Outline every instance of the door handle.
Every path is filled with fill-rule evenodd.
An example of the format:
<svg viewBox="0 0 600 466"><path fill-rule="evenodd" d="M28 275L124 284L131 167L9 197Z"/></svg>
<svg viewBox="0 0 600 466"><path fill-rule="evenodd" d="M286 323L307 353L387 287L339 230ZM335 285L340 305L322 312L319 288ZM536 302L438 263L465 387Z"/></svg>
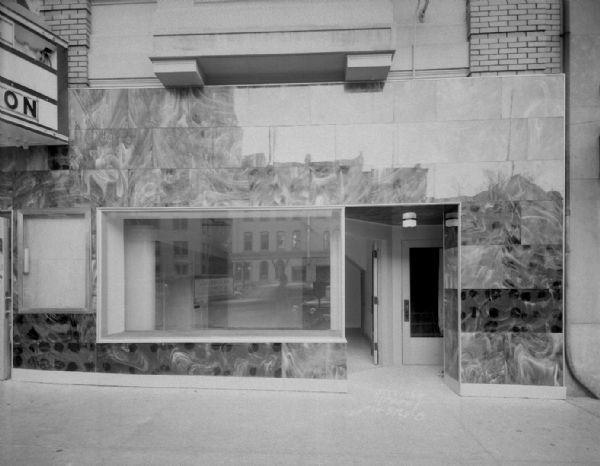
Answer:
<svg viewBox="0 0 600 466"><path fill-rule="evenodd" d="M404 322L409 322L410 318L410 301L407 299L405 299L404 302Z"/></svg>

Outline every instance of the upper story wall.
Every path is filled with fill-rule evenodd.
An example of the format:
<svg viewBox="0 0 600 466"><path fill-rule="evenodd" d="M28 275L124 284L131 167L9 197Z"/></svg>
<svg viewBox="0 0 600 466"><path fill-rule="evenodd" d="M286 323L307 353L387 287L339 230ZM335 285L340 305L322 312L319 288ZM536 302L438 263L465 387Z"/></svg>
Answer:
<svg viewBox="0 0 600 466"><path fill-rule="evenodd" d="M178 2L176 8L166 1L128 2L92 1L92 24L90 41L89 76L91 85L158 85L150 59L155 50L168 54L169 47L180 53L193 53L190 41L186 38L185 43L178 43L177 38L184 34L199 40L199 36L214 35L213 49L222 47L227 33L243 31L298 31L321 32L320 44L324 49L334 36L329 37L327 31L386 26L391 27L390 46L395 50L389 76L413 76L466 75L468 71L468 56L466 0L425 1L421 0L316 0L291 2L280 0L241 1L233 0L212 2ZM260 54L261 36L257 33L240 39L239 48L246 48Z"/></svg>

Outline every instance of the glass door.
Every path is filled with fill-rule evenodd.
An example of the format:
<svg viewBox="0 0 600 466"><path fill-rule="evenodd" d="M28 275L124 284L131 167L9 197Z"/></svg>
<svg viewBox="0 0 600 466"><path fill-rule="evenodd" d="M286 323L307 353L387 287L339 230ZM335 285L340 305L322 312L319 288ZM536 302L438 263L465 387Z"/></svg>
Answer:
<svg viewBox="0 0 600 466"><path fill-rule="evenodd" d="M402 249L402 284L403 306L402 310L403 330L403 364L442 365L442 331L443 325L441 312L442 308L442 275L441 244L434 240L420 240L418 241L404 241Z"/></svg>

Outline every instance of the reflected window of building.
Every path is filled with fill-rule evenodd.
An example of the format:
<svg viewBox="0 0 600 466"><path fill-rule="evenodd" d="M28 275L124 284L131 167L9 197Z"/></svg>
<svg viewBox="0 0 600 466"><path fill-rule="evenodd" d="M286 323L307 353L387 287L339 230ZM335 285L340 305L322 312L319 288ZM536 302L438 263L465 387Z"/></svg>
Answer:
<svg viewBox="0 0 600 466"><path fill-rule="evenodd" d="M187 257L188 255L188 242L186 241L175 241L173 244L173 252L174 256L181 257Z"/></svg>
<svg viewBox="0 0 600 466"><path fill-rule="evenodd" d="M267 231L263 231L260 235L260 249L264 251L269 249L269 232Z"/></svg>
<svg viewBox="0 0 600 466"><path fill-rule="evenodd" d="M243 240L244 242L244 246L243 244L244 251L251 251L252 249L252 241L253 237L252 232L244 232Z"/></svg>
<svg viewBox="0 0 600 466"><path fill-rule="evenodd" d="M269 265L267 261L261 261L260 266L260 270L259 277L260 275L260 280L267 280L268 278Z"/></svg>
<svg viewBox="0 0 600 466"><path fill-rule="evenodd" d="M149 341L180 332L202 338L203 331L222 332L245 330L326 331L340 331L343 324L341 298L341 271L343 255L339 238L341 227L341 209L327 208L277 210L277 218L269 211L222 210L218 211L119 209L100 208L99 230L101 234L98 265L100 302L98 319L101 337L114 342L134 331L137 339L147 331ZM320 240L326 231L330 232L330 249L320 251L310 247L299 239L300 225L306 226L314 241ZM261 247L250 255L247 250L249 238L254 235L261 237ZM276 249L262 250L264 232L276 239ZM286 230L295 238L294 247L285 249ZM262 222L245 222L248 216L265 218ZM175 225L187 225L187 229L174 229ZM177 218L183 218L187 222L172 222ZM249 232L249 225L256 229Z"/></svg>
<svg viewBox="0 0 600 466"><path fill-rule="evenodd" d="M277 231L276 238L277 244L277 248L278 250L282 250L285 249L285 237L286 235L284 231Z"/></svg>
<svg viewBox="0 0 600 466"><path fill-rule="evenodd" d="M173 229L176 230L187 230L187 228L188 224L187 219L183 218L179 219L173 219Z"/></svg>
<svg viewBox="0 0 600 466"><path fill-rule="evenodd" d="M300 248L301 234L300 230L294 230L292 234L292 249L296 249L295 250Z"/></svg>

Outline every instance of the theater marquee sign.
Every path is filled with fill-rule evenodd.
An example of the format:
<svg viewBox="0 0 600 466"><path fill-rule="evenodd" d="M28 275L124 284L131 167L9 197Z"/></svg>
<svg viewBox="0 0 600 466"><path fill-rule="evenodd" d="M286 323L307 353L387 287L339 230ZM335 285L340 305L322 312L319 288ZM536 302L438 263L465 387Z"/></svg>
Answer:
<svg viewBox="0 0 600 466"><path fill-rule="evenodd" d="M27 10L14 3L0 6L0 103L0 147L27 147L35 145L62 145L68 143L66 60L67 43L48 30Z"/></svg>

